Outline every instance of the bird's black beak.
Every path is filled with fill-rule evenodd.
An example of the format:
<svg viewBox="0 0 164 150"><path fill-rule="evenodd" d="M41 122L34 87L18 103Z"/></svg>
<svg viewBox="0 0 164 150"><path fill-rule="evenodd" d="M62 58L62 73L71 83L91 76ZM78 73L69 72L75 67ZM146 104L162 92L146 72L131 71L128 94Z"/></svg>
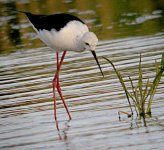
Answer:
<svg viewBox="0 0 164 150"><path fill-rule="evenodd" d="M99 68L103 77L104 77L104 74L103 73L100 65L97 58L96 53L94 50L91 50L92 53L94 57Z"/></svg>

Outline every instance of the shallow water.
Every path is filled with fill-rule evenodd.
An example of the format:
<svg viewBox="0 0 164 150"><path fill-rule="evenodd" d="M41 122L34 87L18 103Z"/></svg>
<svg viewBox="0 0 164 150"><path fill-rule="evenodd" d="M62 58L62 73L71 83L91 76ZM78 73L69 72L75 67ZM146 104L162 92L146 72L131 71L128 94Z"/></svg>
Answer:
<svg viewBox="0 0 164 150"><path fill-rule="evenodd" d="M135 32L138 34L132 36L130 30L125 34L118 30L119 35L111 28L113 35L117 34L117 37L109 37L102 34L108 30L99 31L100 26L97 24L90 23L91 18L86 18L93 29L100 37L100 40L96 51L103 70L105 75L104 79L101 75L92 56L89 52L79 53L68 52L61 70L60 77L62 90L73 119L69 120L63 105L58 96L57 105L58 124L61 131L57 131L55 122L53 118L53 103L51 82L55 73L55 54L53 50L43 46L41 42L36 38L31 39L30 44L28 44L29 37L35 34L26 23L24 16L21 15L22 19L19 28L21 34L27 36L22 38L23 41L19 44L8 44L7 46L2 42L2 49L0 57L0 149L5 150L44 149L71 150L82 149L91 150L100 149L104 150L109 149L138 149L142 150L158 149L162 149L164 145L164 105L163 101L164 97L164 78L162 77L161 82L159 86L152 105L152 117L146 119L145 121L136 117L130 118L123 114L121 116L121 120L119 120L118 111L123 111L130 112L127 101L122 88L111 66L101 57L104 56L112 60L116 66L125 77L129 75L137 82L139 55L141 51L144 77L149 76L152 82L155 72L155 59L160 63L162 51L164 53L164 35L161 25L156 31L140 34L137 31L137 26ZM19 9L22 6L31 8L36 7L36 3L27 3L30 1L20 1L23 3L16 3ZM82 15L86 13L93 14L94 10L86 11L87 5L82 8L76 8L77 14ZM152 17L150 24L155 23L160 25L162 10L158 9L158 13L159 17ZM62 10L70 12L73 6L69 8L65 7L75 4L65 0ZM105 1L96 5L96 8L105 3ZM12 4L4 1L2 5ZM138 19L144 25L145 21ZM103 26L109 26L102 21ZM12 15L9 18L3 17L10 20ZM127 27L124 26L125 32ZM143 17L148 19L151 17ZM5 35L6 39L9 36ZM121 13L125 16L125 13Z"/></svg>

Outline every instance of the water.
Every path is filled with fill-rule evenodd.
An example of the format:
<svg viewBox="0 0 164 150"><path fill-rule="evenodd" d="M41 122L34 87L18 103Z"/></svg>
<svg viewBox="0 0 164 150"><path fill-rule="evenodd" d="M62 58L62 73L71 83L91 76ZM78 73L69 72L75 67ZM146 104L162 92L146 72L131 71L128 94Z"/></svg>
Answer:
<svg viewBox="0 0 164 150"><path fill-rule="evenodd" d="M144 77L149 76L152 82L155 72L154 60L160 62L162 52L164 52L163 16L162 1L151 2L144 0L142 2L144 6L134 5L138 2L118 1L102 1L94 2L90 1L80 2L80 5L75 2L69 1L55 1L55 7L52 7L53 1L47 1L44 6L42 1L22 1L18 2L12 1L1 1L1 11L4 15L0 19L1 26L2 24L0 62L0 149L5 150L45 149L70 150L82 149L91 150L100 149L104 150L109 149L149 149L162 149L164 145L164 119L163 102L164 96L163 92L164 88L164 79L163 76L152 105L152 117L146 119L145 121L136 117L130 118L123 114L121 116L121 120L119 120L118 111L123 111L130 112L127 101L121 86L111 66L101 56L105 56L113 61L116 66L125 77L129 75L135 80L137 80L139 54L142 53L142 60ZM97 49L97 54L105 75L103 79L93 57L89 52L79 53L68 52L60 74L62 90L73 119L69 120L63 105L58 96L57 107L57 114L60 131L57 131L53 116L53 103L51 82L55 73L55 53L40 42L26 19L24 15L4 11L10 8L16 8L23 10L25 9L35 12L46 13L61 12L66 11L77 15L85 20L100 39Z"/></svg>

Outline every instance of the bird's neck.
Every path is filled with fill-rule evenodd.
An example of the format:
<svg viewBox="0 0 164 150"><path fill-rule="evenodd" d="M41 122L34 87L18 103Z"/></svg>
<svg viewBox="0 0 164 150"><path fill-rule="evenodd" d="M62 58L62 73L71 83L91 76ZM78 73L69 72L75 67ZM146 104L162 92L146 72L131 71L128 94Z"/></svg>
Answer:
<svg viewBox="0 0 164 150"><path fill-rule="evenodd" d="M75 44L76 42L76 46L74 47L76 47L76 51L81 52L85 50L84 45L84 41L83 43L82 38L83 36L79 37L77 37L76 40Z"/></svg>

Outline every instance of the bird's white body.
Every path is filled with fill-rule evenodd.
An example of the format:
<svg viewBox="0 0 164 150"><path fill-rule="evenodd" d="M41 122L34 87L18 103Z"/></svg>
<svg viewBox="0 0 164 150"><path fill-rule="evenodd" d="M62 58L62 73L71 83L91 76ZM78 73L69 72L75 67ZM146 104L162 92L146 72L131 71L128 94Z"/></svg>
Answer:
<svg viewBox="0 0 164 150"><path fill-rule="evenodd" d="M82 40L83 35L88 32L89 32L87 25L84 24L78 21L71 21L63 28L59 31L54 30L56 29L52 29L49 31L45 29L41 30L38 31L33 25L34 30L38 33L39 38L49 47L54 50L59 52L67 50L68 51L72 51L81 52L85 50L84 46L81 40Z"/></svg>
<svg viewBox="0 0 164 150"><path fill-rule="evenodd" d="M53 87L54 107L54 114L55 120L57 120L56 113L56 88L58 92L69 116L69 120L71 118L70 114L63 97L62 94L59 81L59 72L66 53L66 51L70 51L81 52L85 50L86 50L90 51L93 55L99 67L102 74L103 75L100 65L97 59L95 51L98 40L97 36L92 32L89 32L89 30L86 24L81 20L73 15L65 14L43 15L36 15L28 12L19 11L19 12L25 13L31 23L34 30L38 33L39 37L47 46L56 51L56 63L57 67L56 69L56 73L54 77L52 85ZM63 53L60 60L59 61L59 56L58 52L62 52L63 50Z"/></svg>

